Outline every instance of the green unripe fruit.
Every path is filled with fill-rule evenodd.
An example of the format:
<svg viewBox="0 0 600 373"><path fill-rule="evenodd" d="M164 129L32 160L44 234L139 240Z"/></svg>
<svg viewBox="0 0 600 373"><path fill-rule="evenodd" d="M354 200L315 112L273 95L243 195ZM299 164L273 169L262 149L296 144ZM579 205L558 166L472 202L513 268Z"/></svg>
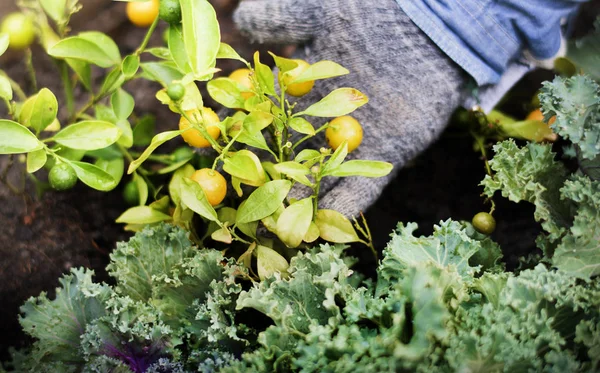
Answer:
<svg viewBox="0 0 600 373"><path fill-rule="evenodd" d="M159 18L171 24L176 24L181 22L182 15L181 14L181 9L180 5L179 0L160 0L159 13Z"/></svg>
<svg viewBox="0 0 600 373"><path fill-rule="evenodd" d="M194 151L188 146L183 146L178 148L174 151L172 155L174 160L177 162L189 159L193 157L194 153Z"/></svg>
<svg viewBox="0 0 600 373"><path fill-rule="evenodd" d="M165 45L168 45L169 35L169 28L167 28L162 34L162 39Z"/></svg>
<svg viewBox="0 0 600 373"><path fill-rule="evenodd" d="M167 94L171 100L177 102L184 98L185 92L185 87L180 83L172 83L168 85L167 90Z"/></svg>
<svg viewBox="0 0 600 373"><path fill-rule="evenodd" d="M0 28L0 32L5 33L9 35L9 47L13 49L24 49L30 46L33 42L35 38L35 29L32 20L23 13L15 12L5 17Z"/></svg>
<svg viewBox="0 0 600 373"><path fill-rule="evenodd" d="M123 198L127 205L134 206L139 204L139 191L136 183L132 181L129 181L125 186L123 192Z"/></svg>
<svg viewBox="0 0 600 373"><path fill-rule="evenodd" d="M71 188L76 184L77 180L77 175L75 171L69 164L65 163L58 163L52 167L50 171L48 176L48 180L52 188L58 191L67 190Z"/></svg>
<svg viewBox="0 0 600 373"><path fill-rule="evenodd" d="M496 227L496 222L492 215L486 212L479 212L473 217L472 222L473 227L479 232L486 235L489 235L493 233Z"/></svg>

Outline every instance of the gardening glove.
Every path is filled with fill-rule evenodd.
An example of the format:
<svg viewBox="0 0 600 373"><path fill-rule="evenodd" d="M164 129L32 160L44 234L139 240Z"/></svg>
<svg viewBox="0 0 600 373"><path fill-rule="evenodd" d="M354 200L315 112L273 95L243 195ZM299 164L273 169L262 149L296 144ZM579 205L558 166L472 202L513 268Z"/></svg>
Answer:
<svg viewBox="0 0 600 373"><path fill-rule="evenodd" d="M322 60L332 60L349 69L350 75L316 82L312 92L300 100L300 109L316 102L336 88L349 87L358 89L369 97L369 103L351 114L362 124L364 132L362 144L347 156L347 160L356 159L387 161L394 165L393 173L381 178L352 177L342 178L327 177L322 180L319 208L336 210L349 217L367 209L378 197L400 168L420 153L439 137L454 110L462 101L461 88L468 78L465 72L452 61L411 21L394 0L365 1L360 0L247 0L241 2L234 15L234 19L241 31L256 42L305 44L294 56L312 63ZM326 146L324 136L316 136L310 147L316 149ZM296 197L305 192L295 190Z"/></svg>

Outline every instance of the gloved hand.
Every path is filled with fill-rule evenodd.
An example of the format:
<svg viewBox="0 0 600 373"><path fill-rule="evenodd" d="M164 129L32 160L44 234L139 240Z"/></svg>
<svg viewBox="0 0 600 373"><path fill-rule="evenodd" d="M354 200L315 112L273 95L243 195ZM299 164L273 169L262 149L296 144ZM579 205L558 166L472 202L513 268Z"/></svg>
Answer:
<svg viewBox="0 0 600 373"><path fill-rule="evenodd" d="M306 44L293 56L312 63L322 60L332 60L349 69L350 75L316 82L312 92L299 101L314 103L336 88L345 87L357 88L369 97L369 103L351 114L362 124L364 132L363 143L346 158L388 161L394 165L393 173L383 178L350 177L346 178L324 178L318 208L334 209L350 217L364 211L375 201L398 170L436 140L446 125L453 111L461 103L461 88L467 78L466 73L445 55L404 13L394 0L365 1L361 0L248 0L241 2L233 17L241 31L255 41L261 42ZM322 134L309 146L318 149L326 143Z"/></svg>

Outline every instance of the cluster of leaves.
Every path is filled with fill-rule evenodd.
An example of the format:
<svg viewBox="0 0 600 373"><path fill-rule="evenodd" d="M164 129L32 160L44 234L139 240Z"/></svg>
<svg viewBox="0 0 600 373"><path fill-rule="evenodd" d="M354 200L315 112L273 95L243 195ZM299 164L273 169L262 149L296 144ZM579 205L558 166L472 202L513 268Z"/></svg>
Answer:
<svg viewBox="0 0 600 373"><path fill-rule="evenodd" d="M81 7L76 0L23 0L21 6L35 21L39 39L60 70L65 89L65 105L60 106L54 93L45 87L27 98L17 83L0 74L0 95L9 109L10 120L0 120L0 154L27 154L27 170L33 180L38 180L33 174L45 167L50 169L59 164L61 170L72 175L71 180L54 183L65 190L79 180L90 187L102 191L109 191L117 187L126 173L131 175L133 200L138 205L125 211L117 220L134 232L148 225L168 221L192 231L194 241L201 243L207 238L230 244L235 240L245 245L248 254L257 255L262 268L269 267L282 271L288 266L286 260L278 251L307 245L319 238L338 243L371 241L367 232L362 239L348 219L336 211L319 209L318 198L322 179L328 177L383 177L391 171L392 165L383 161L346 160L349 149L346 141L334 149L303 149L305 142L328 128L327 123L316 129L309 117L324 118L339 117L350 113L368 102L368 98L358 90L348 87L338 88L319 101L299 111L286 95L286 86L346 75L349 71L333 61L320 61L309 66L296 77L289 74L299 66L298 61L272 55L278 70L277 75L254 54L253 64L245 60L230 46L221 42L219 27L215 11L207 0L183 0L179 2L182 18L169 25L166 46L149 47L148 42L159 21L157 17L137 50L123 58L116 43L107 35L95 31L83 32L71 37L67 26L70 16ZM189 150L183 157L154 153L161 145L180 136L185 139L189 131L195 131L216 154L211 169L225 171L239 199L213 205L198 182L193 180L195 169L192 165L193 151ZM175 129L155 134L152 121L145 118L134 120L135 100L125 89L127 81L145 79L161 84L155 97L188 124ZM209 134L203 99L198 87L199 82L206 84L210 96L224 107L239 110L233 115L210 124L218 127L219 136L215 139ZM228 77L215 77L217 59L234 59L248 67L251 86L245 86ZM281 250L263 245L258 233L261 226L276 234ZM88 101L76 109L73 97L74 86L79 86L89 93ZM100 87L94 87L91 77L92 66L103 69L106 74ZM209 228L204 237L194 231L193 216L199 216ZM287 196L295 185L308 191L307 198L297 201ZM5 50L7 38L0 36L0 51ZM167 188L164 175L172 175ZM179 95L168 94L175 87ZM58 118L64 118L62 128Z"/></svg>
<svg viewBox="0 0 600 373"><path fill-rule="evenodd" d="M586 76L577 75L570 78L557 77L553 82L546 82L540 96L542 107L547 118L556 116L556 121L551 125L555 132L572 143L566 152L575 158L579 167L572 173L566 165L557 160L551 145L530 143L521 148L512 141L505 141L494 145L495 155L490 165L495 174L483 179L484 193L490 197L497 191L514 202L526 201L535 205L534 218L541 223L544 231L535 242L544 254L544 261L578 278L589 279L600 274L600 181L598 172L600 164L600 121L600 88L596 82Z"/></svg>
<svg viewBox="0 0 600 373"><path fill-rule="evenodd" d="M165 224L143 230L113 253L108 269L117 282L115 286L93 283L91 271L75 270L63 277L55 299L49 300L45 294L29 300L22 308L21 325L36 340L30 350L16 353L7 368L21 372L196 372L340 372L363 371L391 372L406 371L432 372L467 371L495 372L508 371L593 371L599 369L600 327L600 287L596 281L579 279L564 270L551 269L542 264L515 274L504 272L499 246L464 223L449 220L441 223L430 237L415 237L416 224L398 225L377 270L377 281L366 279L351 270L354 259L344 256L344 246L324 244L292 258L286 279L277 273L251 286L245 268L225 258L217 250L194 248L182 229ZM253 311L272 321L270 326L261 328ZM251 325L242 324L244 318L253 320Z"/></svg>
<svg viewBox="0 0 600 373"><path fill-rule="evenodd" d="M94 283L92 271L81 269L73 270L62 278L54 300L49 300L45 294L29 300L21 309L23 316L20 320L24 330L36 340L27 355L15 354L12 365L17 372L35 371L56 372L105 372L109 371L158 372L181 371L183 367L213 364L217 367L229 354L218 353L222 349L230 354L244 349L255 338L253 329L234 322L237 295L243 290L236 279L245 276L246 271L216 250L199 250L188 240L186 231L169 225L163 225L142 231L126 243L120 243L112 255L108 271L116 280L116 286Z"/></svg>

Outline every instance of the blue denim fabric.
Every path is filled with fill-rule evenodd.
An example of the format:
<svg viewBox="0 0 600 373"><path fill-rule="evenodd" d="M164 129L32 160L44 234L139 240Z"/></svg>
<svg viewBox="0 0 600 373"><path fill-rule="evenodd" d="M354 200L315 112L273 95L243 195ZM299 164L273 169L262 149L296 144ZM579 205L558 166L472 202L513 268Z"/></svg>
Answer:
<svg viewBox="0 0 600 373"><path fill-rule="evenodd" d="M588 0L396 0L405 13L452 59L474 78L479 85L496 84L509 65L521 56L524 49L528 49L535 58L540 59L552 58L560 48L561 40L560 20L575 11L577 6Z"/></svg>

